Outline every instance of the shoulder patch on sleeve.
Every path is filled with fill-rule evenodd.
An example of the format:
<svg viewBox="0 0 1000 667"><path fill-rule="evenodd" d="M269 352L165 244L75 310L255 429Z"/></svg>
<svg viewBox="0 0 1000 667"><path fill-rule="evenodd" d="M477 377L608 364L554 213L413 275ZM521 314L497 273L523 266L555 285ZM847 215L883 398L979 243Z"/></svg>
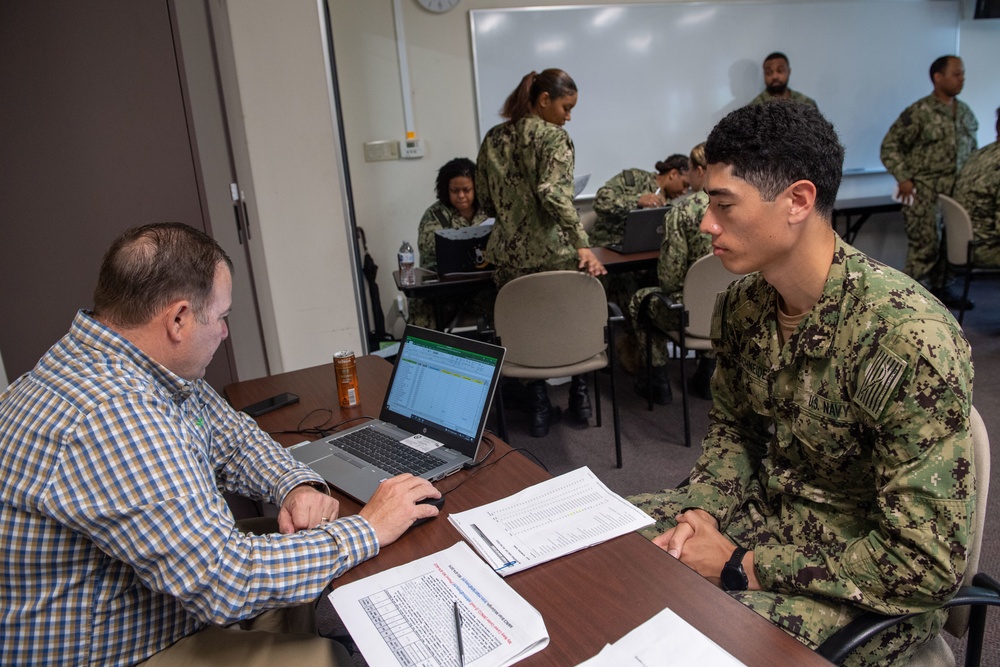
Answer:
<svg viewBox="0 0 1000 667"><path fill-rule="evenodd" d="M865 365L859 375L857 390L855 396L855 402L874 418L878 419L902 377L907 365L906 361L886 348L880 346L877 352Z"/></svg>
<svg viewBox="0 0 1000 667"><path fill-rule="evenodd" d="M716 295L715 303L710 328L710 337L714 340L720 340L722 337L722 327L727 293L727 289Z"/></svg>
<svg viewBox="0 0 1000 667"><path fill-rule="evenodd" d="M624 180L626 186L631 187L635 187L635 178L634 173L630 170L626 170L623 172Z"/></svg>

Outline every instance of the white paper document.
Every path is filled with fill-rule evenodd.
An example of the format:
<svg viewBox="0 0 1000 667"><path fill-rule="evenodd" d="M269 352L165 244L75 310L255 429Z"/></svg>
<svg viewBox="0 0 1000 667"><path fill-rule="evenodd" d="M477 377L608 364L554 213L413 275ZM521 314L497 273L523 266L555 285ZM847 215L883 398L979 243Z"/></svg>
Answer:
<svg viewBox="0 0 1000 667"><path fill-rule="evenodd" d="M579 665L579 667L663 667L696 665L700 667L737 667L743 664L668 608L660 612L613 644L607 645L599 654Z"/></svg>
<svg viewBox="0 0 1000 667"><path fill-rule="evenodd" d="M505 576L639 529L654 523L651 517L609 489L586 466L535 485L509 497L468 511L452 514L447 517L493 569Z"/></svg>
<svg viewBox="0 0 1000 667"><path fill-rule="evenodd" d="M329 598L369 665L410 665L422 667L459 667L464 664L479 667L511 665L545 647L550 641L542 617L532 606L483 563L464 542L457 542L454 547L336 588Z"/></svg>

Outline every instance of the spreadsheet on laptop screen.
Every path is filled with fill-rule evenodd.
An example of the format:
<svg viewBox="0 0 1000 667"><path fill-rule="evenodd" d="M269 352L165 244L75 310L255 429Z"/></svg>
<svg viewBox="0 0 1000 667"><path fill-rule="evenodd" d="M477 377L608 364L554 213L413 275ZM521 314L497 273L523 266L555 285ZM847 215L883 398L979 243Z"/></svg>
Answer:
<svg viewBox="0 0 1000 667"><path fill-rule="evenodd" d="M471 439L476 437L484 406L490 397L490 385L498 359L422 339L408 336L398 352L401 356L386 404L389 410L419 422L434 424L442 429Z"/></svg>

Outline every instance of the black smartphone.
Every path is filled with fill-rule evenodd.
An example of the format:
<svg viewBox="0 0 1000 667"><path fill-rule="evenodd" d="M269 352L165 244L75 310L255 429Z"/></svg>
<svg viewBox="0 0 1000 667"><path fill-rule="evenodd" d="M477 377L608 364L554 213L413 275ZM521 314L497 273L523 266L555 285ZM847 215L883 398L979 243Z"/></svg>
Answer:
<svg viewBox="0 0 1000 667"><path fill-rule="evenodd" d="M244 407L242 411L254 418L282 407L299 402L299 396L293 393L285 392Z"/></svg>

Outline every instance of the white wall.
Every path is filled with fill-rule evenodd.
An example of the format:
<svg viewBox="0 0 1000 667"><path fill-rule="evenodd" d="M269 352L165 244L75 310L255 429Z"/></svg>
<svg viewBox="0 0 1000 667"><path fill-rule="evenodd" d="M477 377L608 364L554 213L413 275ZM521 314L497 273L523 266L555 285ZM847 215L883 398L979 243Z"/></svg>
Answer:
<svg viewBox="0 0 1000 667"><path fill-rule="evenodd" d="M288 371L330 362L334 351L342 349L362 350L349 236L336 123L330 97L330 78L326 67L325 26L318 0L238 0L227 4L253 182L279 344L280 368L271 371Z"/></svg>
<svg viewBox="0 0 1000 667"><path fill-rule="evenodd" d="M410 74L413 112L417 135L425 141L426 155L422 159L364 163L362 145L366 141L404 138L403 111L391 0L328 0L346 128L346 142L358 222L367 232L369 249L380 268L379 281L383 304L390 304L397 292L390 276L401 239L415 240L417 224L425 208L434 201L433 184L437 169L450 158L464 155L474 159L478 151L472 48L468 10L530 6L608 4L608 0L574 0L565 3L552 0L461 0L456 9L444 14L431 14L411 0L401 1ZM960 53L965 57L968 74L964 99L973 105L982 125L993 128L993 110L999 105L994 64L1000 60L1000 21L962 21ZM846 198L891 192L893 181L888 175L846 177L840 195ZM677 54L677 60L664 64L664 81L669 81L669 67L682 67L691 54ZM572 72L572 63L552 62L543 66L562 66ZM980 143L992 140L992 130L980 134ZM633 166L623 151L622 167ZM702 57L711 57L711 45L707 45ZM663 0L632 0L645 3ZM988 79L979 75L991 71Z"/></svg>
<svg viewBox="0 0 1000 667"><path fill-rule="evenodd" d="M979 121L980 129L978 136L979 145L983 146L996 141L996 111L1000 104L1000 84L997 80L1000 60L1000 19L987 19L983 20L969 20L960 22L960 54L963 59L966 71L966 82L964 91L960 97L971 106Z"/></svg>

